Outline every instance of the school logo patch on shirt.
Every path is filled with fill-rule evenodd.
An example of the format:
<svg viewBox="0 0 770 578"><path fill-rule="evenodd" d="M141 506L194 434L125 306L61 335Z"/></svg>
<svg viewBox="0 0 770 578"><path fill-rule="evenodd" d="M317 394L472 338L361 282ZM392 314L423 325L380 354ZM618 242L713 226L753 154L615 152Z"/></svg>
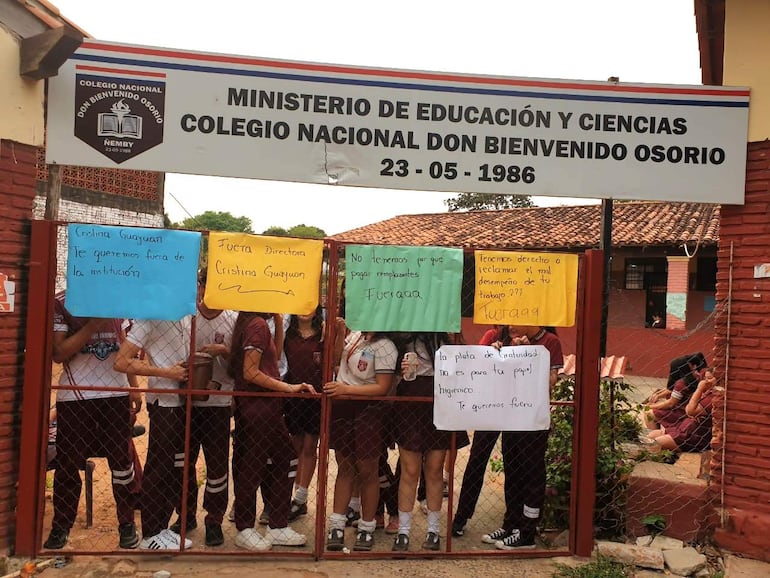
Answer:
<svg viewBox="0 0 770 578"><path fill-rule="evenodd" d="M101 340L96 342L88 344L80 351L83 353L92 354L101 361L104 361L110 354L119 351L119 345L115 342L108 342Z"/></svg>
<svg viewBox="0 0 770 578"><path fill-rule="evenodd" d="M359 372L365 372L367 369L370 362L374 360L374 355L368 351L363 351L360 356L358 361L357 368Z"/></svg>

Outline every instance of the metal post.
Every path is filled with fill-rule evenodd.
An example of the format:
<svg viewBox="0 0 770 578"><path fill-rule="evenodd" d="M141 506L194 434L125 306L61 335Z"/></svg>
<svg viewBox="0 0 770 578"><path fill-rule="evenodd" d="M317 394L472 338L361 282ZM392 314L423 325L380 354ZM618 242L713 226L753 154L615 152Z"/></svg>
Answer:
<svg viewBox="0 0 770 578"><path fill-rule="evenodd" d="M19 478L16 511L16 525L15 556L34 557L38 552L42 537L43 488L42 479L45 475L45 461L47 438L48 409L50 404L51 364L51 334L53 311L53 291L56 268L56 224L48 221L32 221L27 308L26 341L26 352L24 362L24 384L22 408Z"/></svg>
<svg viewBox="0 0 770 578"><path fill-rule="evenodd" d="M573 445L573 473L571 487L570 522L570 551L579 556L590 556L593 548L593 521L595 498L595 467L597 454L599 415L599 337L593 329L601 320L604 255L601 250L588 250L581 268L576 344L575 409Z"/></svg>
<svg viewBox="0 0 770 578"><path fill-rule="evenodd" d="M604 357L608 354L606 346L608 328L609 290L611 273L610 264L611 259L612 237L613 203L612 199L602 199L601 231L601 235L599 247L603 254L604 278L602 290L602 306L600 328L600 357Z"/></svg>

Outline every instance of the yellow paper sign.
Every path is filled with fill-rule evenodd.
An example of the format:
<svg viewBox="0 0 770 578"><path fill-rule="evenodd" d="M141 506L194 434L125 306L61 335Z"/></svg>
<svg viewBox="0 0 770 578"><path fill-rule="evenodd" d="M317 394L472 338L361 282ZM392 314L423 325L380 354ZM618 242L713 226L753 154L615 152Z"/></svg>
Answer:
<svg viewBox="0 0 770 578"><path fill-rule="evenodd" d="M575 321L578 263L578 256L573 254L487 251L475 251L475 279L474 322L481 324L523 325L538 326L573 326Z"/></svg>
<svg viewBox="0 0 770 578"><path fill-rule="evenodd" d="M314 311L318 302L323 250L323 241L251 235L236 233L211 232L209 236L208 271L204 303L211 308L271 313L308 314Z"/></svg>

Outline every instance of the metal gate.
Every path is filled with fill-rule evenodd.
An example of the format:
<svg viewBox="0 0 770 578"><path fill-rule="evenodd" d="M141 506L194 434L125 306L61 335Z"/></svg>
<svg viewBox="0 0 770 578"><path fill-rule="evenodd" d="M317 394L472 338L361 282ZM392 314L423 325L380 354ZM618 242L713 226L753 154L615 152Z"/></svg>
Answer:
<svg viewBox="0 0 770 578"><path fill-rule="evenodd" d="M208 393L195 389L191 376L186 388L174 392L182 399L185 449L174 514L168 523L177 521L182 539L192 539L192 548L164 552L183 555L235 555L313 558L355 558L485 556L531 556L590 555L593 544L594 466L596 460L599 387L599 328L601 320L603 260L601 251L589 251L580 256L577 311L576 370L573 381L564 382L565 397L551 402L552 415L562 415L563 451L559 459L569 460L571 474L560 495L546 500L545 514L541 525L536 549L521 551L498 549L484 537L499 527L504 512L502 454L498 440L487 441L491 454L483 460L483 468L488 471L474 515L468 522L462 536L452 529L471 449L461 447L464 435L453 435L445 466L447 473L442 506L438 514L440 521L440 549L434 550L419 548L429 517L422 512L419 490L412 512L412 544L407 551L392 551L393 540L398 531L398 510L393 511L394 497L398 492L399 451L391 440L382 446L378 472L380 500L373 549L353 552L353 529L346 532L344 549L332 551L327 547L327 529L332 507L338 463L329 445L334 406L347 398L317 397L318 442L317 471L307 489L306 513L300 511L288 525L305 537L305 544L289 546L277 541L269 551L244 550L235 546L236 525L225 514L221 522L225 543L215 546L205 546L203 507L197 502L212 484L209 465L198 451L194 432L195 396ZM52 525L53 505L51 500L54 463L49 463L49 416L55 392L78 390L74 387L51 385L60 368L53 361L53 302L57 287L57 269L61 273L57 250L61 252L64 222L34 221L32 225L28 319L16 541L17 555L53 554L42 545ZM114 483L105 455L94 449L81 465L86 486L64 551L68 554L127 554L118 547L118 525L115 515ZM338 277L344 246L327 239L325 257L326 278L321 292L327 320L333 320L338 309L340 290ZM332 351L336 337L336 323L326 322L321 361L323 383L333 380ZM433 401L425 396L376 396L392 414ZM136 415L138 436L131 440L140 469L146 449L150 426L145 410ZM299 398L302 394L235 392L220 392L231 398ZM553 542L559 531L569 530L567 541ZM189 341L195 343L196 326L193 322ZM232 503L232 482L227 502L228 514ZM144 396L154 391L140 382ZM268 518L261 504L259 519ZM190 449L199 459L191 463ZM137 554L158 552L136 549ZM142 509L153 508L152 504L142 503ZM231 464L232 447L226 457ZM137 526L142 517L135 515Z"/></svg>

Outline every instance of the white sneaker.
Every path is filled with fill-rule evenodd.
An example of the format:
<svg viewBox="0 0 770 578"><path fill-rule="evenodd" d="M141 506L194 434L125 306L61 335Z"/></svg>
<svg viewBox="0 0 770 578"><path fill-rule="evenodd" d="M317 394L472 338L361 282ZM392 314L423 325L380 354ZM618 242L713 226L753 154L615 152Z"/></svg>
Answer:
<svg viewBox="0 0 770 578"><path fill-rule="evenodd" d="M235 545L244 549L256 551L264 551L269 550L272 546L272 544L264 538L253 528L247 528L237 533L234 540Z"/></svg>
<svg viewBox="0 0 770 578"><path fill-rule="evenodd" d="M306 544L306 536L298 533L288 526L284 528L272 528L268 529L265 536L265 540L269 542L273 545L286 546L302 546Z"/></svg>
<svg viewBox="0 0 770 578"><path fill-rule="evenodd" d="M180 550L180 535L168 529L165 529L155 535L144 539L140 542L139 547L140 549L151 550ZM192 541L186 538L184 544L184 549L189 549L192 545Z"/></svg>

